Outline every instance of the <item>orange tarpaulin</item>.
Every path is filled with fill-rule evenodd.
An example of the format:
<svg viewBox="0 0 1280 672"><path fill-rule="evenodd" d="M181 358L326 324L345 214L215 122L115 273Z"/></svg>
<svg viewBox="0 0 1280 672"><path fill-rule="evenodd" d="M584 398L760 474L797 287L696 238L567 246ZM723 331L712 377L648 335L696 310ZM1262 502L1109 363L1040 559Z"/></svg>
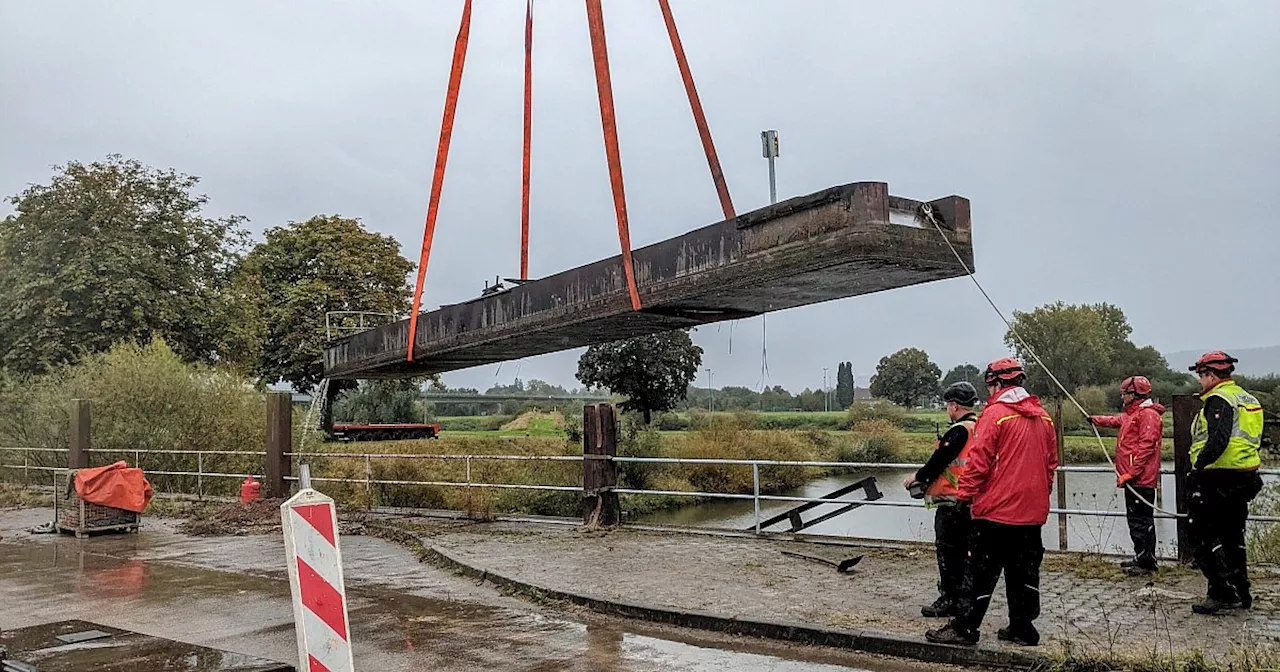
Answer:
<svg viewBox="0 0 1280 672"><path fill-rule="evenodd" d="M85 502L141 513L146 507L153 495L152 487L145 478L141 469L128 467L125 462L121 461L108 466L82 469L75 473L74 484L77 495Z"/></svg>

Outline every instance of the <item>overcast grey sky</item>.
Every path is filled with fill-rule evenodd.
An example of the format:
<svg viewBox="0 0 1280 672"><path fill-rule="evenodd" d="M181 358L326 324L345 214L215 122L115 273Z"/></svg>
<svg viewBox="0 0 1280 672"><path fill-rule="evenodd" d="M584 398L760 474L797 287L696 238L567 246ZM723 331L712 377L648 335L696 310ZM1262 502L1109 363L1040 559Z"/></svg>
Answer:
<svg viewBox="0 0 1280 672"><path fill-rule="evenodd" d="M1280 312L1275 307L1280 230L1275 212L1280 167L1280 2L901 2L673 0L672 4L738 211L767 204L766 164L759 154L759 131L775 127L780 132L779 198L859 180L888 181L892 193L924 200L955 193L971 198L978 276L1007 311L1054 301L1117 303L1130 317L1136 342L1173 350L1280 344ZM201 176L215 214L246 214L254 231L321 213L341 213L400 240L406 257L417 258L451 52L462 1L377 2L0 2L0 195L49 179L51 165L116 153ZM480 0L475 7L470 48L424 306L477 296L486 277L518 274L523 0ZM531 274L548 274L618 253L582 1L536 0ZM713 222L720 214L656 1L606 0L605 13L633 240L637 247ZM850 359L863 382L881 356L906 346L924 347L941 367L1003 355L1003 327L968 281L958 279L772 314L768 322L768 382L797 389L821 384L822 368ZM730 356L728 325L697 331L717 385L761 383L761 326L758 318L736 323ZM572 386L576 351L445 376L448 384L480 386L538 377ZM1222 328L1196 314L1209 308L1227 318Z"/></svg>

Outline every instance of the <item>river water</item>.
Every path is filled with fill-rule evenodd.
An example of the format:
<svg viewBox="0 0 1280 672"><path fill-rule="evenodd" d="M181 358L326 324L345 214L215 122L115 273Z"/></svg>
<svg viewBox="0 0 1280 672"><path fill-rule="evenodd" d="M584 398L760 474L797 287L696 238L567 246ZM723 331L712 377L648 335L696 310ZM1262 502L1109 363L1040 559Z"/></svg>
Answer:
<svg viewBox="0 0 1280 672"><path fill-rule="evenodd" d="M807 529L805 533L860 538L933 542L933 511L924 509L880 506L863 506ZM654 513L637 519L640 523L738 529L746 530L754 525L753 501L747 500L720 500L714 502ZM1132 554L1125 517L1072 516L1068 517L1068 550L1120 554ZM1124 512L1124 493L1115 487L1115 476L1110 473L1083 473L1067 472L1067 509ZM874 475L885 501L919 502L911 499L901 483L915 470L893 469L874 469L823 478L784 494L799 497L820 497L867 475ZM1157 519L1158 555L1171 558L1176 555L1176 525L1174 519ZM1169 511L1175 510L1174 476L1163 474L1158 505ZM1058 517L1052 513L1042 532L1046 549L1060 549ZM799 504L793 502L761 502L761 520L767 519ZM838 505L822 505L803 513L804 520L811 520L836 509ZM786 531L791 527L786 521L767 530ZM1051 501L1057 507L1056 483ZM861 499L860 491L847 498ZM1263 477L1273 483L1276 477ZM1163 465L1172 470L1172 462Z"/></svg>

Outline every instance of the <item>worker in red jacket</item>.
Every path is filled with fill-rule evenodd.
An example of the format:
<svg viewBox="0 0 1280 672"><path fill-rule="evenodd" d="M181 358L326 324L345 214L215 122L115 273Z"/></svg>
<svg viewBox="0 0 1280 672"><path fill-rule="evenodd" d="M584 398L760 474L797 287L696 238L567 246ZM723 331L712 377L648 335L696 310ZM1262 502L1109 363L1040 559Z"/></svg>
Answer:
<svg viewBox="0 0 1280 672"><path fill-rule="evenodd" d="M1058 466L1056 437L1053 422L1038 400L1022 387L1026 375L1017 359L1007 358L990 363L984 375L990 397L976 424L965 471L959 480L958 500L970 502L972 525L969 568L959 614L942 628L925 632L929 642L972 645L979 641L979 630L1002 570L1005 578L1010 624L997 632L1000 640L1033 647L1039 643L1039 634L1033 623L1040 613L1039 576L1043 556L1042 527L1047 522L1054 472Z"/></svg>
<svg viewBox="0 0 1280 672"><path fill-rule="evenodd" d="M1135 554L1134 558L1120 563L1128 576L1142 576L1152 574L1157 570L1154 513L1152 506L1160 473L1164 407L1150 399L1151 382L1141 375L1124 378L1120 385L1123 414L1114 416L1104 415L1089 416L1089 422L1098 427L1119 428L1116 447L1115 467L1117 475L1116 488L1125 488L1126 516Z"/></svg>

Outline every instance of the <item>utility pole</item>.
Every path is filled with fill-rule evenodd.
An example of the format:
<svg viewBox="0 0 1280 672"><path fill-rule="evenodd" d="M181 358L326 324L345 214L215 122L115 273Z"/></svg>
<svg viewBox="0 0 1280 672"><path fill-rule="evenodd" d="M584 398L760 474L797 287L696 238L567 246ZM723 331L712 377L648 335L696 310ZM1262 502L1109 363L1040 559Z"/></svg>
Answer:
<svg viewBox="0 0 1280 672"><path fill-rule="evenodd" d="M828 368L824 366L823 371L823 388L822 386L824 397L824 412L829 412L830 408L829 407L828 380Z"/></svg>
<svg viewBox="0 0 1280 672"><path fill-rule="evenodd" d="M714 400L712 384L712 377L713 373L711 368L706 368L708 385L708 409L712 414L714 411Z"/></svg>
<svg viewBox="0 0 1280 672"><path fill-rule="evenodd" d="M778 135L776 130L764 130L761 134L763 156L768 160L770 195L770 204L776 204L777 200L775 160L779 153ZM767 351L767 312L761 314L762 338L761 373L761 411L763 402L763 392L766 385L767 373L766 355Z"/></svg>

